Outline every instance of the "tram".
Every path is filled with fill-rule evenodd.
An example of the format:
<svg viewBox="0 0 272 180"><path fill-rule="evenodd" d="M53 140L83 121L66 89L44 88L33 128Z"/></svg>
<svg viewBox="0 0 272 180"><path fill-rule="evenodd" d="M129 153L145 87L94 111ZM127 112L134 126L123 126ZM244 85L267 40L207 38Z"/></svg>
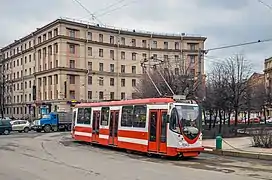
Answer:
<svg viewBox="0 0 272 180"><path fill-rule="evenodd" d="M195 157L199 155L204 149L202 145L202 133L200 132L198 119L199 113L199 109L197 104L191 101L181 102L176 101L172 98L149 98L147 99L139 99L103 102L77 104L73 110L72 128L71 133L74 140L100 144L107 146L113 146L124 149L152 154L159 154L164 156Z"/></svg>

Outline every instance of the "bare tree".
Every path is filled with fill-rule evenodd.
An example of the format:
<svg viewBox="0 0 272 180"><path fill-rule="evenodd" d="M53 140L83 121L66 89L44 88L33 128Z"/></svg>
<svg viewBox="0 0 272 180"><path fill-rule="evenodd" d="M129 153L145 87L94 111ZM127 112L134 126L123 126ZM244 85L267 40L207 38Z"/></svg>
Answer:
<svg viewBox="0 0 272 180"><path fill-rule="evenodd" d="M231 112L235 111L235 126L238 122L238 116L241 106L243 103L243 99L247 89L247 80L249 79L251 72L250 64L246 62L243 56L238 55L229 58L224 61L214 64L211 71L210 80L211 85L213 90L212 95L215 99L213 101L213 105L216 112L219 112L220 120L221 125L222 113L223 111L224 117L227 111L230 117ZM230 118L228 123L230 124Z"/></svg>
<svg viewBox="0 0 272 180"><path fill-rule="evenodd" d="M136 96L140 98L155 97L168 96L172 96L174 92L174 94L183 94L191 98L195 97L197 82L194 78L195 74L194 72L189 72L189 67L184 71L180 65L180 63L176 64L169 61L160 61L162 62L156 61L159 62L149 66L143 66L145 72L142 76L141 80L135 88ZM173 92L172 92L164 81L164 80L168 83ZM157 91L156 87L158 88Z"/></svg>

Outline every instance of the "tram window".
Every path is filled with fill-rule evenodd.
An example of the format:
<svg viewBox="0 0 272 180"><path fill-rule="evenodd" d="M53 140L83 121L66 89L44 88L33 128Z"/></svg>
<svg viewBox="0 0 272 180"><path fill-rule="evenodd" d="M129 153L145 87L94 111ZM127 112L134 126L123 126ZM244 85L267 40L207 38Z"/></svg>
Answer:
<svg viewBox="0 0 272 180"><path fill-rule="evenodd" d="M149 140L153 142L156 142L157 128L156 129L157 125L157 112L151 112L150 117L150 129Z"/></svg>
<svg viewBox="0 0 272 180"><path fill-rule="evenodd" d="M90 122L91 118L91 108L80 108L78 109L77 120L77 124L90 124L91 120Z"/></svg>
<svg viewBox="0 0 272 180"><path fill-rule="evenodd" d="M176 108L172 109L171 113L170 120L169 128L174 131L179 132L180 132L180 130L178 120L178 115L176 109L174 109Z"/></svg>
<svg viewBox="0 0 272 180"><path fill-rule="evenodd" d="M146 124L146 117L147 107L144 105L135 105L134 108L134 114L133 123L133 127L138 127L145 128Z"/></svg>
<svg viewBox="0 0 272 180"><path fill-rule="evenodd" d="M166 141L166 134L167 132L166 128L167 120L167 113L165 112L162 113L162 118L161 129L160 142L165 143Z"/></svg>
<svg viewBox="0 0 272 180"><path fill-rule="evenodd" d="M101 114L101 120L100 125L107 126L108 125L109 117L109 107L102 107Z"/></svg>
<svg viewBox="0 0 272 180"><path fill-rule="evenodd" d="M133 113L133 106L124 106L123 108L122 106L122 111L121 122L121 126L126 127L132 127Z"/></svg>

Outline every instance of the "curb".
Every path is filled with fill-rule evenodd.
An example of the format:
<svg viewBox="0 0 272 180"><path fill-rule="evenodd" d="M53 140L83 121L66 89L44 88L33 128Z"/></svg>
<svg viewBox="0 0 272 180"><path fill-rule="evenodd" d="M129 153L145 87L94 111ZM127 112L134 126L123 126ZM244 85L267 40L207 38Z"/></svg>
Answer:
<svg viewBox="0 0 272 180"><path fill-rule="evenodd" d="M254 159L265 160L272 161L272 154L253 153L249 152L236 151L222 150L215 150L214 148L208 147L204 147L204 149L203 153L218 155L225 156L237 157L246 158Z"/></svg>

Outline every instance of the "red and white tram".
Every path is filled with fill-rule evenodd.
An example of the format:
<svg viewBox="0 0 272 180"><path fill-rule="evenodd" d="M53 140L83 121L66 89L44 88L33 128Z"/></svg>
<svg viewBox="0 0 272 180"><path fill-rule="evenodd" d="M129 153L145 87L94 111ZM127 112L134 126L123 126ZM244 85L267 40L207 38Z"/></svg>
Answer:
<svg viewBox="0 0 272 180"><path fill-rule="evenodd" d="M139 99L118 101L91 103L83 103L76 105L73 111L72 136L75 140L101 144L108 146L113 146L130 150L157 154L161 154L167 156L174 156L193 157L198 156L200 152L204 150L202 146L202 134L199 129L198 122L198 118L199 112L197 104L176 102L171 98L151 98L147 99Z"/></svg>

